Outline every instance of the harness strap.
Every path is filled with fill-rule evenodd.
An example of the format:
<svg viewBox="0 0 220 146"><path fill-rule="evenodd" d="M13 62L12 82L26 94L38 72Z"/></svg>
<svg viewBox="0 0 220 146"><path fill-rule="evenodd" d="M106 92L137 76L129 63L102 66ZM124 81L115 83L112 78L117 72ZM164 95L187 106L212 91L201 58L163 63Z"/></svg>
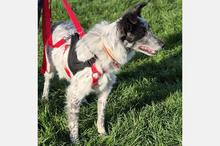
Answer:
<svg viewBox="0 0 220 146"><path fill-rule="evenodd" d="M98 71L96 67L96 63L94 63L91 67L91 68L93 75L92 86L96 86L98 84L98 80L99 78L102 74ZM106 71L103 71L103 75L105 72Z"/></svg>
<svg viewBox="0 0 220 146"><path fill-rule="evenodd" d="M66 44L66 40L62 39L55 44L53 46L52 41L52 37L51 34L47 42L48 46L52 47L53 48L57 48L64 44L65 42Z"/></svg>
<svg viewBox="0 0 220 146"><path fill-rule="evenodd" d="M83 29L80 24L76 17L71 8L67 2L66 0L62 0L65 7L68 13L68 14L70 17L78 33L81 38L85 35L85 31L84 33Z"/></svg>
<svg viewBox="0 0 220 146"><path fill-rule="evenodd" d="M71 78L71 75L66 65L65 64L64 69L65 71L70 78ZM68 44L66 45L65 46L65 51L64 49L63 56L70 45Z"/></svg>

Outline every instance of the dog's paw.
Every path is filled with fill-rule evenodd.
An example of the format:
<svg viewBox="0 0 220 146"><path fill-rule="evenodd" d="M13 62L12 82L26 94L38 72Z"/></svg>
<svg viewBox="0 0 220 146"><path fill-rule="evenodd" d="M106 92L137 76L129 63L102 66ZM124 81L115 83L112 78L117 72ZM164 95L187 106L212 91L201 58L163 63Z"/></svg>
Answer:
<svg viewBox="0 0 220 146"><path fill-rule="evenodd" d="M103 139L110 137L109 136L107 133L101 133L103 134L99 133L99 137L101 137Z"/></svg>
<svg viewBox="0 0 220 146"><path fill-rule="evenodd" d="M70 136L70 139L71 143L76 144L80 144L80 143L79 139L74 137L75 136Z"/></svg>
<svg viewBox="0 0 220 146"><path fill-rule="evenodd" d="M80 141L79 140L75 140L70 142L75 145L79 145L80 143Z"/></svg>
<svg viewBox="0 0 220 146"><path fill-rule="evenodd" d="M82 104L87 103L89 102L84 98L82 101Z"/></svg>
<svg viewBox="0 0 220 146"><path fill-rule="evenodd" d="M97 124L100 122L97 122L96 126L99 134L102 135L106 135L106 132L105 127L102 126L102 124Z"/></svg>
<svg viewBox="0 0 220 146"><path fill-rule="evenodd" d="M107 134L104 128L101 129L101 127L98 131L99 135L103 135L103 136L107 135Z"/></svg>
<svg viewBox="0 0 220 146"><path fill-rule="evenodd" d="M85 98L84 98L81 103L83 106L86 106L88 102Z"/></svg>
<svg viewBox="0 0 220 146"><path fill-rule="evenodd" d="M49 98L46 96L42 96L41 101L49 101Z"/></svg>

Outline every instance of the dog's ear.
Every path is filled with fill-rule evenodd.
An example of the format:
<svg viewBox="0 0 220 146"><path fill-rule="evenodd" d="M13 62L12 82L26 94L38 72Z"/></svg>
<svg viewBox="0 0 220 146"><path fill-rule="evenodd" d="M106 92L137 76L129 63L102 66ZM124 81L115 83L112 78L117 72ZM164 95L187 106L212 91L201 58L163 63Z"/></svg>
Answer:
<svg viewBox="0 0 220 146"><path fill-rule="evenodd" d="M127 17L124 19L128 19L132 24L136 24L137 22L137 16L141 17L141 9L149 3L147 2L141 2L139 3L133 7L126 13L125 13L123 17Z"/></svg>
<svg viewBox="0 0 220 146"><path fill-rule="evenodd" d="M118 22L117 24L120 32L121 37L126 36L127 34L127 32L131 32L132 28L132 24L133 25L137 23L137 15L133 13L129 12L127 12L127 14L126 12Z"/></svg>
<svg viewBox="0 0 220 146"><path fill-rule="evenodd" d="M137 16L141 17L141 9L149 3L147 2L141 2L139 3L133 7L129 10L131 13L135 13Z"/></svg>
<svg viewBox="0 0 220 146"><path fill-rule="evenodd" d="M117 21L119 22L117 23L120 34L120 35L122 39L126 37L128 32L131 32L134 25L137 24L138 20L136 13L129 12L125 13L122 17L121 20Z"/></svg>
<svg viewBox="0 0 220 146"><path fill-rule="evenodd" d="M117 23L120 34L120 35L122 39L126 37L128 32L131 32L134 26L138 23L138 19L137 16L140 16L141 10L143 7L147 5L147 3L145 2L140 2L140 3L131 8L128 12L126 12L118 22L119 23Z"/></svg>
<svg viewBox="0 0 220 146"><path fill-rule="evenodd" d="M133 24L136 24L137 22L137 15L134 13L132 13L128 12L127 15L124 16L126 20L127 21Z"/></svg>

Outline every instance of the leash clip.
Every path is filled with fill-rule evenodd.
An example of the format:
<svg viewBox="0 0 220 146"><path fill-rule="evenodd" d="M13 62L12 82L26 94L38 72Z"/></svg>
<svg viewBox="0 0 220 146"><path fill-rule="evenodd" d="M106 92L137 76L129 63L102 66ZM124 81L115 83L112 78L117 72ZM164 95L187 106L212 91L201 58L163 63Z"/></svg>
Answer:
<svg viewBox="0 0 220 146"><path fill-rule="evenodd" d="M82 31L80 32L77 31L78 34L80 35L81 34L84 32L84 29L82 28ZM76 30L77 30L77 29Z"/></svg>

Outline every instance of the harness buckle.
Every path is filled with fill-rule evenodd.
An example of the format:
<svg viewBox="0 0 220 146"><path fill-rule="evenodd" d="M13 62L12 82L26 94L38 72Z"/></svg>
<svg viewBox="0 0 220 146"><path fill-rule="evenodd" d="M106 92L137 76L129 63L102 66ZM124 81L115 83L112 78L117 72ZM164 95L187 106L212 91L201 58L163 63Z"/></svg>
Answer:
<svg viewBox="0 0 220 146"><path fill-rule="evenodd" d="M79 35L83 33L84 31L83 27L81 32L79 32L77 31Z"/></svg>
<svg viewBox="0 0 220 146"><path fill-rule="evenodd" d="M92 62L89 60L87 61L90 66L92 66Z"/></svg>
<svg viewBox="0 0 220 146"><path fill-rule="evenodd" d="M71 37L71 35L67 35L69 36L65 36L61 39L64 39L66 43Z"/></svg>

